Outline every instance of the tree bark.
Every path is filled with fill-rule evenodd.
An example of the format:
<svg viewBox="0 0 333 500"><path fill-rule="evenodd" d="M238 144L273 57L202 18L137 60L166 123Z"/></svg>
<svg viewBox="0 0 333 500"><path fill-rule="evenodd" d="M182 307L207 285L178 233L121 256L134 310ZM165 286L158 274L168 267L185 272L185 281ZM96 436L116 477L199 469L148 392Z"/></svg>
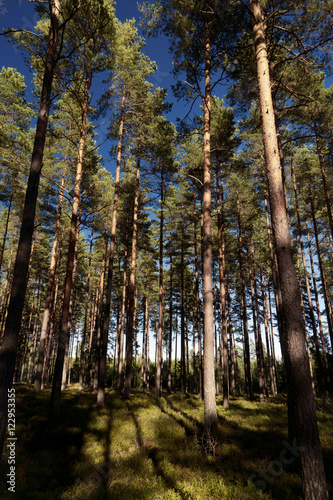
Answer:
<svg viewBox="0 0 333 500"><path fill-rule="evenodd" d="M172 253L173 251L171 241L171 235L170 237L170 297L169 314L170 328L169 335L168 358L168 372L167 389L169 394L171 393L172 381L171 363L172 359L172 343L173 321L173 258Z"/></svg>
<svg viewBox="0 0 333 500"><path fill-rule="evenodd" d="M229 408L229 373L228 352L227 329L226 297L225 274L225 240L224 217L224 201L223 180L221 180L221 175L220 168L217 167L217 201L218 223L219 256L220 295L221 331L221 347L222 369L223 408Z"/></svg>
<svg viewBox="0 0 333 500"><path fill-rule="evenodd" d="M267 51L265 18L258 0L249 0L252 19L253 33L256 55L259 96L269 193L279 275L282 294L282 306L285 325L284 337L282 344L286 372L288 395L289 416L291 420L289 428L293 433L289 438L296 441L300 450L303 478L303 492L306 500L315 500L328 499L325 474L316 418L315 404L307 355L305 347L305 337L296 272L292 252L289 223L285 203L281 170L274 118Z"/></svg>
<svg viewBox="0 0 333 500"><path fill-rule="evenodd" d="M227 280L226 295L226 304L228 308L228 315L229 331L230 353L230 393L234 396L236 388L235 381L235 360L234 351L233 334L233 330L231 314L231 308L230 289L229 280Z"/></svg>
<svg viewBox="0 0 333 500"><path fill-rule="evenodd" d="M106 362L108 339L108 334L110 319L112 286L115 244L117 223L120 175L122 151L123 130L124 124L125 94L125 89L124 89L122 98L120 120L118 136L117 156L116 169L115 185L114 200L112 217L111 236L110 250L108 272L107 286L105 300L105 311L102 336L102 355L101 357L98 390L97 399L97 404L100 408L104 407L105 399L106 366Z"/></svg>
<svg viewBox="0 0 333 500"><path fill-rule="evenodd" d="M75 302L75 297L74 290L77 265L78 250L80 227L81 223L79 218L76 230L76 237L74 255L72 282L70 297L69 308L68 331L68 340L66 345L65 354L63 365L62 379L61 384L61 391L65 390L67 383L67 379L70 350L71 337L73 336L72 331L72 326L73 310Z"/></svg>
<svg viewBox="0 0 333 500"><path fill-rule="evenodd" d="M326 314L329 331L331 343L331 347L333 350L333 319L330 300L327 288L326 280L323 266L320 246L319 241L318 231L314 204L312 197L310 199L311 209L311 213L316 244L318 263L320 271L323 293L324 297Z"/></svg>
<svg viewBox="0 0 333 500"><path fill-rule="evenodd" d="M42 87L39 111L36 128L34 144L22 219L22 223L13 276L11 293L3 341L0 354L0 455L4 445L7 422L8 407L7 409L8 391L12 385L17 347L17 343L21 322L27 284L27 276L33 235L40 174L41 172L44 148L50 105L50 101L54 71L57 61L57 48L60 10L60 0L54 0L51 5L51 16Z"/></svg>
<svg viewBox="0 0 333 500"><path fill-rule="evenodd" d="M184 223L182 220L181 225L181 254L180 289L180 305L181 327L181 366L180 389L183 394L187 393L186 392L186 365L185 342L185 315L184 278Z"/></svg>
<svg viewBox="0 0 333 500"><path fill-rule="evenodd" d="M93 226L91 229L90 243L89 254L88 267L87 286L85 302L84 309L85 313L84 318L84 324L81 342L80 357L80 368L78 390L83 391L83 385L84 371L86 362L85 353L85 348L86 340L88 325L88 303L90 295L90 287L91 265L92 256L93 238ZM105 259L105 252L103 252L103 258L102 263ZM104 241L105 243L105 236Z"/></svg>
<svg viewBox="0 0 333 500"><path fill-rule="evenodd" d="M259 396L262 401L265 398L264 381L264 363L262 354L259 316L256 309L256 295L254 283L255 279L253 261L252 254L250 255L248 251L248 263L250 284L251 294L252 312L253 320L253 327L255 339L256 352L257 360L257 367L259 386Z"/></svg>
<svg viewBox="0 0 333 500"><path fill-rule="evenodd" d="M11 249L9 261L7 270L5 282L2 290L2 294L0 308L1 325L0 328L0 346L1 346L3 338L6 319L8 310L7 308L8 300L10 295L11 287L11 281L12 263L14 248L14 244L12 244Z"/></svg>
<svg viewBox="0 0 333 500"><path fill-rule="evenodd" d="M324 379L322 362L320 348L318 338L316 321L315 319L310 287L307 269L305 255L300 217L298 195L296 181L296 176L293 164L293 161L291 164L291 173L292 177L295 200L295 206L296 212L300 246L306 289L308 301L310 318L311 319L313 335L315 345L316 359L319 375L319 380L321 391L325 391L325 384Z"/></svg>
<svg viewBox="0 0 333 500"><path fill-rule="evenodd" d="M272 231L270 225L269 211L268 204L267 193L265 189L264 205L265 203L265 213L267 233L269 245L272 274L273 283L277 316L278 326L281 342L285 337L284 330L285 326L284 317L283 319L282 300L281 289L279 279L277 265L277 261L276 256L274 252L272 238ZM263 177L267 183L267 176L263 172ZM284 349L282 349L282 359L283 355Z"/></svg>
<svg viewBox="0 0 333 500"><path fill-rule="evenodd" d="M61 217L62 210L64 189L67 168L64 168L62 178L61 187L59 195L55 229L53 243L49 273L49 278L47 287L44 312L43 316L40 341L36 375L34 385L34 390L37 392L41 391L43 387L42 375L45 361L47 337L52 299L55 275L57 250L59 237Z"/></svg>
<svg viewBox="0 0 333 500"><path fill-rule="evenodd" d="M57 355L53 380L49 416L53 421L59 417L62 379L62 374L66 351L69 341L69 330L70 310L71 296L73 284L73 275L75 256L75 250L77 234L77 224L79 212L79 203L82 175L83 157L85 141L87 116L89 99L89 93L92 77L91 71L87 70L85 77L85 84L83 100L78 155L72 211L67 261L61 322L61 328L59 338Z"/></svg>
<svg viewBox="0 0 333 500"><path fill-rule="evenodd" d="M96 327L96 339L95 362L93 388L95 392L98 390L98 386L99 374L101 358L101 327L102 323L103 303L104 282L105 278L106 260L106 256L108 243L108 239L107 234L105 229L103 245L102 264L101 269L101 273L99 287L99 294L98 292L99 299L97 312L95 325Z"/></svg>
<svg viewBox="0 0 333 500"><path fill-rule="evenodd" d="M38 332L38 314L40 305L39 302L39 297L37 300L37 305L35 314L35 318L34 322L33 331L31 342L29 360L27 372L27 385L30 385L32 382L33 370L35 362L35 357L37 344Z"/></svg>
<svg viewBox="0 0 333 500"><path fill-rule="evenodd" d="M210 131L211 88L210 77L211 66L210 53L211 46L208 34L208 24L206 20L205 61L205 96L203 101L204 113L204 134L203 138L204 146L203 218L203 236L202 240L203 254L203 299L204 321L204 423L206 431L209 432L217 427L217 416L215 386L214 373L214 335L213 312L212 271L212 243L211 220L211 160Z"/></svg>
<svg viewBox="0 0 333 500"><path fill-rule="evenodd" d="M89 331L89 336L87 352L86 361L84 369L84 377L83 386L87 388L90 384L91 378L91 359L92 355L93 343L94 327L96 319L96 313L98 305L98 292L97 287L92 295L90 308Z"/></svg>
<svg viewBox="0 0 333 500"><path fill-rule="evenodd" d="M325 374L325 384L326 388L330 393L332 390L328 362L327 354L324 336L320 307L319 299L316 281L312 251L311 244L309 229L308 225L308 221L306 220L307 237L308 245L308 249L310 260L311 267L312 281L315 297L319 328L320 335L322 346L323 357Z"/></svg>
<svg viewBox="0 0 333 500"><path fill-rule="evenodd" d="M156 380L155 383L155 396L159 398L162 392L162 368L161 370L162 362L163 334L163 229L164 219L163 221L164 213L164 163L162 160L161 171L161 183L160 187L161 191L160 196L160 227L159 250L159 309L158 332L158 336L157 343L158 341L157 354Z"/></svg>
<svg viewBox="0 0 333 500"><path fill-rule="evenodd" d="M245 379L247 395L252 401L254 399L253 386L251 365L249 340L248 325L247 309L246 302L246 294L244 273L243 256L242 244L241 223L240 205L238 191L237 194L237 209L238 235L238 243L239 265L240 279L241 293L242 315L243 328L244 350L244 361Z"/></svg>
<svg viewBox="0 0 333 500"><path fill-rule="evenodd" d="M269 379L270 385L269 383L270 392L272 396L276 395L276 391L274 382L274 378L272 362L271 358L269 336L268 322L267 303L267 298L266 289L264 283L263 274L260 268L261 291L262 295L263 309L264 322L265 332L266 345L267 355L267 363L268 367Z"/></svg>
<svg viewBox="0 0 333 500"><path fill-rule="evenodd" d="M305 342L306 350L308 355L308 359L310 372L312 387L314 397L316 397L316 390L314 382L312 364L311 357L311 353L309 348L309 344L306 327L306 321L304 303L303 295L302 290L301 275L299 258L299 254L298 252L297 258L298 278L299 286L299 290L301 302L301 306L303 322L305 334Z"/></svg>
<svg viewBox="0 0 333 500"><path fill-rule="evenodd" d="M128 321L128 326L126 338L126 366L125 370L124 393L125 398L129 400L131 391L132 368L133 348L135 324L134 319L135 309L134 305L135 291L135 276L136 264L137 242L137 226L139 202L139 191L140 169L140 158L138 158L137 163L135 193L134 203L133 222L132 248L131 259L131 269L128 296L128 308L129 312Z"/></svg>
<svg viewBox="0 0 333 500"><path fill-rule="evenodd" d="M199 392L200 398L202 401L204 397L203 390L203 381L202 358L202 352L201 333L200 310L199 284L198 262L197 235L197 225L196 208L196 204L195 191L194 194L194 257L195 279L195 318L196 326L198 341L198 351L199 385Z"/></svg>
<svg viewBox="0 0 333 500"><path fill-rule="evenodd" d="M123 280L122 301L121 314L120 329L118 349L118 373L117 390L121 391L123 384L123 362L124 340L124 331L126 308L126 298L127 276L127 267L128 245L128 226L129 222L127 215L126 229L125 248L124 263Z"/></svg>
<svg viewBox="0 0 333 500"><path fill-rule="evenodd" d="M59 286L59 275L57 271L61 263L62 252L63 242L63 238L60 239L59 249L56 267L55 272L55 287L52 299L51 312L49 322L49 331L46 339L45 356L45 362L43 366L41 381L41 387L44 388L45 380L48 379L50 374L52 361L52 349L54 344L54 340L53 333L55 329L54 326L56 323L56 310L58 294Z"/></svg>

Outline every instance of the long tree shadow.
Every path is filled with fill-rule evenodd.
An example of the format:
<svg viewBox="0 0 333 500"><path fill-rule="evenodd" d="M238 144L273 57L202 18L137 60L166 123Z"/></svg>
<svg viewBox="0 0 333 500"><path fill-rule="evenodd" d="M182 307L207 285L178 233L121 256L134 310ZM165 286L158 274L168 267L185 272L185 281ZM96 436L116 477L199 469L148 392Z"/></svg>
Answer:
<svg viewBox="0 0 333 500"><path fill-rule="evenodd" d="M127 408L135 425L137 442L138 442L141 452L145 453L152 463L154 467L156 475L160 477L165 485L166 489L170 489L175 491L179 495L182 500L187 500L188 496L182 491L178 488L177 483L172 475L167 473L164 469L162 465L162 461L160 457L161 451L156 447L148 447L148 448L144 446L143 434L137 416L134 412L127 401Z"/></svg>
<svg viewBox="0 0 333 500"><path fill-rule="evenodd" d="M112 411L110 411L107 422L107 426L104 439L105 439L104 452L104 460L103 464L99 468L99 473L101 478L102 484L102 489L107 497L108 485L112 470L111 451L111 442L112 420Z"/></svg>
<svg viewBox="0 0 333 500"><path fill-rule="evenodd" d="M176 406L175 406L173 402L169 396L166 396L165 398L169 407L174 411L180 414L186 419L190 421L197 426L200 430L204 431L204 424L192 415L187 412ZM197 409L199 407L193 403L191 398L187 395L186 399L186 403L191 405L192 407Z"/></svg>
<svg viewBox="0 0 333 500"><path fill-rule="evenodd" d="M196 436L199 431L203 432L204 428L202 423L193 417L188 415L184 412L179 410L171 401L170 398L166 397L167 404L171 409L173 411L168 411L163 403L160 399L156 399L156 403L162 412L172 418L180 425L184 428L187 437L191 437Z"/></svg>
<svg viewBox="0 0 333 500"><path fill-rule="evenodd" d="M167 402L172 411L168 411L160 400L157 404L163 413L169 416L185 429L186 435L197 440L208 460L207 465L215 469L217 474L221 474L226 478L242 477L245 484L249 481L260 487L264 486L266 490L271 489L274 498L280 499L283 489L286 485L292 490L301 494L299 487L295 485L293 479L284 479L283 488L279 483L277 479L284 470L300 475L300 461L297 457L289 462L286 468L284 463L280 463L279 458L286 445L286 427L283 423L273 430L259 427L255 430L245 429L235 421L230 422L226 416L219 415L219 424L217 432L212 436L206 434L202 423L182 408L178 408L170 398L166 397ZM232 406L243 418L260 416L261 410L254 408L246 408L236 402ZM274 420L281 416L281 408L272 408L271 415ZM261 464L253 467L253 454L256 458L255 463ZM187 402L195 409L195 404L191 401ZM197 435L195 429L199 429L201 434ZM266 483L261 477L266 477ZM188 422L195 425L193 427Z"/></svg>
<svg viewBox="0 0 333 500"><path fill-rule="evenodd" d="M284 464L286 434L286 409L282 407L256 406L247 408L247 403L235 400L228 411L219 409L219 424L215 457L204 451L201 440L204 429L202 421L203 402L174 395L156 400L153 395L136 394L126 404L118 393L107 393L105 409L97 411L95 407L95 394L68 389L62 395L61 419L57 426L51 427L48 422L49 391L37 394L27 388L17 388L17 490L14 498L32 500L52 498L98 500L106 499L125 500L154 498L154 488L160 488L171 498L172 494L182 499L191 498L191 478L199 477L198 482L214 477L213 484L219 484L219 477L229 486L235 484L245 491L249 482L260 487L265 482L265 491L275 499L285 498L284 492L289 491L296 499L301 495L299 475L301 462L297 456L292 463ZM7 494L6 479L1 479L0 484L0 498L6 500L10 498ZM8 471L7 460L0 464L0 475L5 478ZM332 453L328 446L325 454L328 464L332 459ZM291 456L290 447L287 456L290 462Z"/></svg>
<svg viewBox="0 0 333 500"><path fill-rule="evenodd" d="M49 423L48 415L50 392L47 388L40 393L35 393L31 388L16 386L17 399L16 410L16 433L17 437L16 460L16 485L15 498L33 499L42 498L51 490L55 498L59 498L77 479L75 464L81 462L83 458L82 450L84 443L84 436L92 419L93 406L91 403L89 394L72 393L70 389L63 392L62 397L60 419L56 422ZM1 479L0 484L0 497L5 500L8 494L7 487ZM2 477L6 477L6 463L3 461L0 466L0 473ZM83 396L84 402L80 401Z"/></svg>

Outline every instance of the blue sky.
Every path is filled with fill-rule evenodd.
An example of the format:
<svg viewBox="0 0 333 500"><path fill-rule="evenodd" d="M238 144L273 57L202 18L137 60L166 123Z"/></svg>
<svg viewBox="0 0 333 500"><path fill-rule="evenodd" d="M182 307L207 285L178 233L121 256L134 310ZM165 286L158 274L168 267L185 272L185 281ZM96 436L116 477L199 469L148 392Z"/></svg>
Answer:
<svg viewBox="0 0 333 500"><path fill-rule="evenodd" d="M169 53L168 46L168 41L163 34L156 39L156 38L146 40L146 45L143 50L151 59L157 63L157 70L150 80L155 87L161 87L166 89L168 93L167 99L168 103L174 101L171 89L171 86L174 82L172 74L172 59ZM0 6L0 32L7 28L21 28L33 31L36 24L39 18L35 11L35 3L24 0L4 0L4 12L2 12ZM25 78L25 82L27 86L27 98L28 102L33 102L34 98L32 94L32 83L33 73L24 61L22 51L13 46L5 36L0 36L0 67L15 67ZM129 19L135 18L138 24L140 16L137 6L137 0L119 0L116 4L116 15L122 21ZM175 124L177 117L183 118L188 111L188 107L185 108L183 104L175 102L171 111L168 115L168 119ZM106 158L110 145L103 145L99 152ZM98 97L99 92L99 88L95 88L97 84L91 88L94 96ZM105 167L113 171L113 165L106 161ZM101 81L102 77L97 77L96 82ZM143 36L140 28L138 26L139 34Z"/></svg>
<svg viewBox="0 0 333 500"><path fill-rule="evenodd" d="M147 39L144 51L152 60L156 61L158 68L151 80L153 84L168 89L169 101L173 100L170 88L173 81L171 73L172 69L172 60L169 54L168 47L168 41L163 35L156 39ZM35 4L31 3L26 0L4 0L5 13L0 12L0 31L7 27L16 28L33 29L39 18L34 9ZM10 43L6 37L0 35L0 67L14 67L25 76L26 84L29 86L32 79L32 74L23 59L22 53ZM116 15L122 21L134 18L138 21L140 17L136 0L119 1L116 5ZM140 28L138 33L142 34ZM182 114L182 110L180 110L180 117Z"/></svg>
<svg viewBox="0 0 333 500"><path fill-rule="evenodd" d="M168 91L167 101L173 103L172 111L167 116L169 120L176 124L177 118L184 118L189 110L190 106L186 106L181 102L177 102L173 96L171 86L174 82L172 74L172 59L169 53L168 46L168 41L164 35L160 35L158 38L146 39L146 45L143 50L149 57L157 63L157 71L149 80L156 86L164 87ZM4 7L0 8L0 33L5 28L21 28L33 30L39 18L35 11L35 7L36 3L25 0L0 0L0 6L2 2ZM26 63L24 61L22 52L12 45L6 37L0 35L0 67L14 67L25 76L25 80L27 87L27 100L32 103L33 99L31 91L31 83L33 75ZM137 0L119 0L116 4L116 15L122 21L134 18L139 22L140 16L137 5ZM97 98L99 93L98 83L102 78L96 77L95 91L93 86L92 91ZM110 146L103 146L101 153L105 157ZM223 97L224 88L222 86L217 92L220 98ZM199 101L194 108L197 113L199 112ZM332 78L327 80L327 85L332 84ZM112 171L112 165L104 165ZM140 27L138 32L142 34Z"/></svg>

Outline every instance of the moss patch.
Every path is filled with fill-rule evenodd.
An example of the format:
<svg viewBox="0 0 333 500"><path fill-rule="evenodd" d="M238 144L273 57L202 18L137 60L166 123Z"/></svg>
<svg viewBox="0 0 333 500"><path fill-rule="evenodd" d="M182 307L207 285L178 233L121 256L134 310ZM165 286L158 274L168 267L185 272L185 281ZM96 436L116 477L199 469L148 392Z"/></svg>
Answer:
<svg viewBox="0 0 333 500"><path fill-rule="evenodd" d="M61 419L57 426L50 426L47 419L50 394L49 389L37 394L23 386L16 386L16 431L16 498L36 500L43 499L109 499L118 500L145 499L191 499L195 500L228 499L242 500L273 499L302 499L299 458L287 464L280 460L287 440L287 411L285 398L280 397L267 402L250 402L241 398L231 398L229 410L224 409L218 397L219 430L214 437L203 434L203 402L195 395L164 395L160 400L151 395L135 392L130 400L126 401L116 392L107 392L105 409L97 411L95 404L96 394L68 389L62 395ZM332 495L333 445L333 412L318 406L318 420L330 492ZM14 498L7 490L6 477L9 468L5 453L0 465L0 499Z"/></svg>

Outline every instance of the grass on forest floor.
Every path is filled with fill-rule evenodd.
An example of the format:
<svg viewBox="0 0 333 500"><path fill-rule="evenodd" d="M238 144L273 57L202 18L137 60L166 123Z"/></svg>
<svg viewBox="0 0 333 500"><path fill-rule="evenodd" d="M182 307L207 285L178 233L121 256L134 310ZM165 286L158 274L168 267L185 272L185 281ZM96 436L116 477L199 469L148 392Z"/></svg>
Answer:
<svg viewBox="0 0 333 500"><path fill-rule="evenodd" d="M6 454L0 463L0 499L10 498L38 500L51 499L171 500L182 499L208 500L223 499L255 500L260 499L302 499L299 458L293 458L291 451L283 452L287 438L287 412L285 400L281 395L266 402L250 402L242 398L231 397L229 410L224 409L218 396L219 431L214 438L203 434L203 404L196 395L164 395L159 401L153 396L135 392L129 402L115 392L107 392L105 409L98 411L95 407L96 395L88 392L79 393L75 388L67 389L62 396L61 420L57 426L49 426L47 419L50 390L37 394L25 386L16 386L16 495L7 491L7 476L9 467ZM318 409L318 420L330 493L333 494L333 413Z"/></svg>

